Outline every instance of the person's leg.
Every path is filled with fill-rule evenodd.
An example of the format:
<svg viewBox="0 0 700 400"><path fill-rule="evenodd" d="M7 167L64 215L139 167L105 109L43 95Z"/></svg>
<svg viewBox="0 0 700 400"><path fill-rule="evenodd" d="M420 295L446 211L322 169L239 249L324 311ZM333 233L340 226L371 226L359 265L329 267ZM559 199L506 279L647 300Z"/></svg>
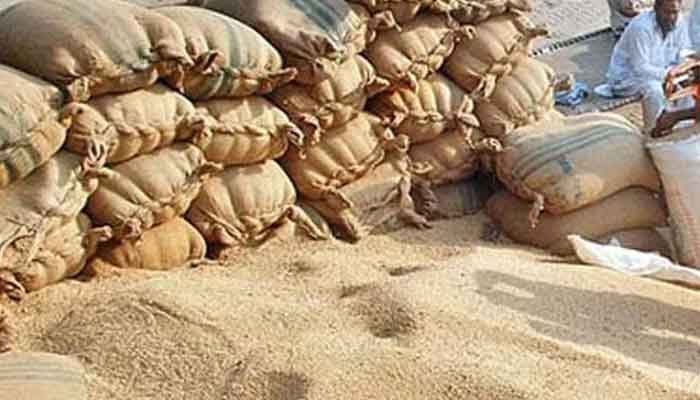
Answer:
<svg viewBox="0 0 700 400"><path fill-rule="evenodd" d="M647 83L641 88L643 112L644 125L643 129L645 133L651 132L655 126L658 118L668 105L664 92L662 82L658 81L652 81Z"/></svg>

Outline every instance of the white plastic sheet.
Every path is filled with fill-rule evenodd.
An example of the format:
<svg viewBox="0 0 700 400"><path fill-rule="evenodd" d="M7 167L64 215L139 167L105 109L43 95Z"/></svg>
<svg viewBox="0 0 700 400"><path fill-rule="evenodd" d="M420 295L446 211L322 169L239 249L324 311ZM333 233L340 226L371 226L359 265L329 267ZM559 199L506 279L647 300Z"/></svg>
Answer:
<svg viewBox="0 0 700 400"><path fill-rule="evenodd" d="M647 253L621 247L614 243L603 245L584 239L577 235L567 236L579 259L585 263L615 270L628 275L648 277L668 281L677 282L700 287L700 271L675 264L670 260L656 253Z"/></svg>

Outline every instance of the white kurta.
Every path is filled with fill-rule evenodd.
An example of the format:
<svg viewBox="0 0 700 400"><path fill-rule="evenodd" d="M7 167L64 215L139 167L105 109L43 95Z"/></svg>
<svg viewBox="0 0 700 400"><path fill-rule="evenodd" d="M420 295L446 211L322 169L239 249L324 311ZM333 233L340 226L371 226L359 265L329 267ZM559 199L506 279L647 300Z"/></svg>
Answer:
<svg viewBox="0 0 700 400"><path fill-rule="evenodd" d="M645 130L650 131L655 125L656 120L663 110L670 107L667 103L662 89L664 80L670 68L679 62L682 55L692 48L688 27L688 22L685 16L680 16L675 28L664 37L656 20L656 15L652 10L641 14L632 20L613 50L607 75L607 80L616 95L623 96L642 95ZM690 106L685 101L682 107Z"/></svg>

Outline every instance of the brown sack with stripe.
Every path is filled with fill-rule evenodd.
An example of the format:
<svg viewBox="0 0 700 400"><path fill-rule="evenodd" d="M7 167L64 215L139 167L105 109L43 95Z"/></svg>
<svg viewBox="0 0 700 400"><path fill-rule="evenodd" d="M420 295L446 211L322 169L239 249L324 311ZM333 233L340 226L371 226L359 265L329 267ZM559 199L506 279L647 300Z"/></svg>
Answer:
<svg viewBox="0 0 700 400"><path fill-rule="evenodd" d="M198 111L206 117L207 133L196 138L194 142L204 153L207 160L223 164L224 166L252 164L281 157L287 150L290 141L297 146L304 146L304 135L289 119L285 113L268 101L261 97L248 97L237 99L220 99L201 102L196 103Z"/></svg>
<svg viewBox="0 0 700 400"><path fill-rule="evenodd" d="M255 246L262 244L274 233L276 226L287 220L294 222L313 238L319 240L329 238L315 226L303 210L296 206L296 191L290 179L275 161L270 160L265 162L248 166L229 167L205 183L200 194L194 201L187 215L188 220L193 223L209 243L230 246L238 245Z"/></svg>
<svg viewBox="0 0 700 400"><path fill-rule="evenodd" d="M363 51L368 43L374 39L376 26L381 22L358 15L344 0L260 0L253 2L246 0L201 0L196 3L230 16L254 28L269 40L282 54L288 65L298 70L297 81L304 84L315 84L334 75L339 65L350 57Z"/></svg>
<svg viewBox="0 0 700 400"><path fill-rule="evenodd" d="M579 235L587 239L604 241L614 236L628 245L636 244L635 249L645 250L645 243L660 243L650 231L654 228L666 225L666 216L664 202L658 195L641 188L630 188L619 192L578 210L560 215L553 215L549 213L542 213L537 227L532 228L527 219L531 208L530 204L505 191L497 193L487 202L487 213L506 235L517 242L538 247L559 255L573 255L573 250L567 238L568 235ZM633 233L640 230L647 233Z"/></svg>
<svg viewBox="0 0 700 400"><path fill-rule="evenodd" d="M411 192L412 186L413 165L403 149L398 149L389 153L386 160L364 176L342 187L338 191L339 195L321 200L308 200L309 204L313 207L333 225L337 227L342 237L353 242L359 241L372 233L387 232L408 225L423 229L431 228L425 217L416 212L414 199Z"/></svg>
<svg viewBox="0 0 700 400"><path fill-rule="evenodd" d="M186 52L184 37L175 23L166 17L145 8L119 0L26 0L18 3L3 11L0 18L0 61L63 87L71 101L84 101L101 94L125 92L150 86L160 77L181 77L183 70L193 66L193 61Z"/></svg>
<svg viewBox="0 0 700 400"><path fill-rule="evenodd" d="M424 80L418 82L417 90L402 88L380 94L371 103L369 110L381 117L391 121L397 134L407 135L411 140L411 144L418 144L436 139L444 132L451 130L459 130L465 137L469 135L472 128L479 126L479 122L473 114L474 104L471 98L460 88L444 76L436 73Z"/></svg>
<svg viewBox="0 0 700 400"><path fill-rule="evenodd" d="M544 118L554 107L554 89L557 83L555 74L551 67L533 58L526 57L520 59L510 74L503 77L497 82L493 91L489 97L476 100L475 112L481 123L481 128L486 135L502 139L516 128L532 124Z"/></svg>
<svg viewBox="0 0 700 400"><path fill-rule="evenodd" d="M80 236L98 239L103 236L98 232L93 235L85 220L75 220L98 185L98 177L105 176L109 171L89 167L80 157L62 150L26 178L0 191L0 243L0 291L14 299L21 299L27 290L34 290L53 282L80 269L80 265L89 253L93 242L80 240Z"/></svg>
<svg viewBox="0 0 700 400"><path fill-rule="evenodd" d="M534 9L532 0L469 0L471 7L463 7L455 9L451 14L454 18L463 23L473 24L483 22L496 16L510 12L531 13Z"/></svg>
<svg viewBox="0 0 700 400"><path fill-rule="evenodd" d="M90 273L98 275L110 273L115 269L126 269L167 270L200 262L204 259L207 250L206 243L200 233L183 218L177 217L171 220L144 231L140 238L121 241L112 241L100 247L95 258L91 261L89 267Z"/></svg>
<svg viewBox="0 0 700 400"><path fill-rule="evenodd" d="M44 163L62 147L70 119L58 115L64 99L59 89L45 82L10 67L0 65L0 145L0 189L25 177Z"/></svg>
<svg viewBox="0 0 700 400"><path fill-rule="evenodd" d="M509 13L488 20L475 26L476 32L474 38L460 42L445 63L445 72L466 91L471 92L481 89L487 97L494 91L497 79L510 73L516 60L527 55L534 39L548 34L546 28L535 26L525 15Z"/></svg>
<svg viewBox="0 0 700 400"><path fill-rule="evenodd" d="M266 94L292 80L296 74L296 70L292 68L284 68L282 57L276 49L261 35L253 29L234 19L222 14L201 8L180 6L158 8L155 11L166 16L177 23L184 34L188 52L192 59L198 60L196 68L186 70L181 85L184 94L192 100L205 100L213 98L234 97L242 97L257 94ZM170 77L170 84L179 89L180 82Z"/></svg>
<svg viewBox="0 0 700 400"><path fill-rule="evenodd" d="M143 154L149 153L169 145L174 142L201 136L205 134L204 118L196 111L194 105L184 97L162 85L158 84L151 87L123 94L101 96L92 99L87 103L71 103L64 108L64 115L71 117L72 121L65 147L76 153L85 155L96 161L106 156L107 163L119 163Z"/></svg>
<svg viewBox="0 0 700 400"><path fill-rule="evenodd" d="M473 26L463 26L456 23L447 16L424 14L403 26L402 31L389 31L384 33L368 47L365 53L370 62L375 66L378 75L388 80L397 87L406 86L414 90L418 88L418 82L438 70L442 65L444 61L452 52L456 44L464 38L473 38L475 32Z"/></svg>
<svg viewBox="0 0 700 400"><path fill-rule="evenodd" d="M178 143L152 153L140 156L114 166L109 176L100 179L100 186L90 198L86 210L96 224L112 226L115 239L134 239L140 237L144 230L184 214L199 191L203 182L211 172L220 170L220 166L206 161L200 149L191 144Z"/></svg>
<svg viewBox="0 0 700 400"><path fill-rule="evenodd" d="M505 149L495 156L496 172L501 181L514 193L524 199L534 201L530 222L535 225L540 211L544 210L557 215L567 213L586 206L628 187L639 186L659 192L660 184L658 174L644 147L644 138L637 128L623 117L612 113L592 113L585 115L565 118L558 121L526 128L527 133L510 135L503 143Z"/></svg>
<svg viewBox="0 0 700 400"><path fill-rule="evenodd" d="M0 389L3 399L30 400L88 400L88 386L84 367L74 358L61 355L45 353L15 352L11 352L0 355Z"/></svg>
<svg viewBox="0 0 700 400"><path fill-rule="evenodd" d="M393 146L403 146L388 127L382 124L377 117L364 112L344 126L325 133L322 141L316 145L301 149L291 148L282 160L282 165L291 178L299 192L307 198L317 200L330 196L339 195L337 189L359 178L381 163L384 158L386 149ZM404 135L400 141L408 140Z"/></svg>
<svg viewBox="0 0 700 400"><path fill-rule="evenodd" d="M364 109L368 98L388 88L389 84L386 80L377 76L373 66L364 58L358 55L351 58L339 66L337 73L332 77L312 86L304 86L297 84L290 84L280 88L272 94L272 100L287 113L298 126L305 130L309 138L309 144L316 144L320 139L321 131L338 127L353 119Z"/></svg>

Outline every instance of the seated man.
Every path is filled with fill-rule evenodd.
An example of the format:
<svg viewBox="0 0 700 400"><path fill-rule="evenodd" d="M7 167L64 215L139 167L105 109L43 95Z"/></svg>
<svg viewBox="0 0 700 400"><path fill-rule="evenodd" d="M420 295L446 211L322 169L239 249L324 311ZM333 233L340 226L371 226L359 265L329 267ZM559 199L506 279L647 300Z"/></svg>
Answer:
<svg viewBox="0 0 700 400"><path fill-rule="evenodd" d="M663 110L678 106L687 107L688 103L677 105L667 104L663 89L663 82L671 66L680 62L683 53L690 52L691 47L686 19L681 16L681 0L656 0L652 11L644 12L632 20L613 50L607 75L607 82L615 96L624 97L642 95L644 129L647 133L653 130L657 119Z"/></svg>
<svg viewBox="0 0 700 400"><path fill-rule="evenodd" d="M651 10L653 6L654 0L608 0L608 3L610 11L610 24L617 40L621 36L628 23L635 17L642 12Z"/></svg>

